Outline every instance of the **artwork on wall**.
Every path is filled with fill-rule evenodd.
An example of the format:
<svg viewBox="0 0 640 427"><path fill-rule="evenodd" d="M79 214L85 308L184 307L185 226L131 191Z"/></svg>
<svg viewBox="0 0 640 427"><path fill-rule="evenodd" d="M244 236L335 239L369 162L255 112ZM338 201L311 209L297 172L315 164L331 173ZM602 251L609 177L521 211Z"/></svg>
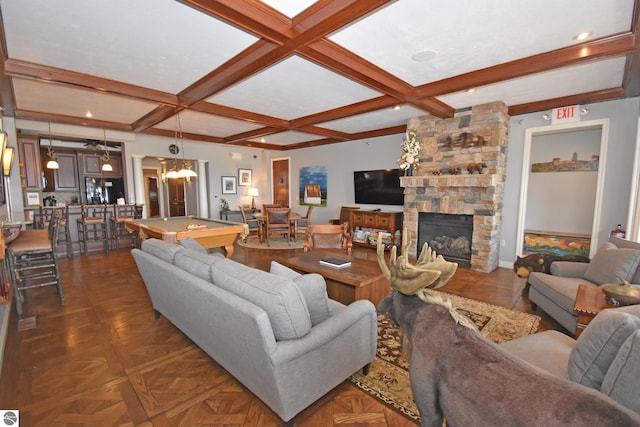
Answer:
<svg viewBox="0 0 640 427"><path fill-rule="evenodd" d="M299 187L299 200L300 205L327 206L327 170L326 166L313 166L309 167L300 167Z"/></svg>
<svg viewBox="0 0 640 427"><path fill-rule="evenodd" d="M527 255L533 253L551 254L563 256L570 255L579 255L589 257L591 240L589 235L570 233L549 232L525 230L523 251L523 255Z"/></svg>
<svg viewBox="0 0 640 427"><path fill-rule="evenodd" d="M236 194L237 192L237 181L235 176L223 176L221 177L222 183L222 194Z"/></svg>
<svg viewBox="0 0 640 427"><path fill-rule="evenodd" d="M531 170L532 173L541 172L567 172L590 171L597 171L599 166L599 154L593 154L589 160L579 160L578 152L574 152L572 156L571 160L561 160L561 158L557 157L548 162L544 162L532 163Z"/></svg>
<svg viewBox="0 0 640 427"><path fill-rule="evenodd" d="M252 169L240 169L239 167L238 172L238 185L241 186L251 186L252 184Z"/></svg>

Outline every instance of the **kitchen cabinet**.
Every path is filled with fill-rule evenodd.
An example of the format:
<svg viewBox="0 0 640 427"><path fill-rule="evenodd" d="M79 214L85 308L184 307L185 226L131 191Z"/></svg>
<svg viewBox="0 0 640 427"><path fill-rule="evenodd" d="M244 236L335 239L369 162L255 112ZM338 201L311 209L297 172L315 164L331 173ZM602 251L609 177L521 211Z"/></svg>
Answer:
<svg viewBox="0 0 640 427"><path fill-rule="evenodd" d="M121 154L110 154L109 164L111 165L113 170L110 172L102 172L102 157L103 153L96 154L90 153L83 153L81 156L81 168L84 176L97 177L122 177Z"/></svg>
<svg viewBox="0 0 640 427"><path fill-rule="evenodd" d="M41 191L42 187L40 148L39 135L18 135L18 146L19 164L21 184L22 190L30 192Z"/></svg>
<svg viewBox="0 0 640 427"><path fill-rule="evenodd" d="M40 152L42 163L42 174L44 178L42 185L43 185L43 192L68 191L78 192L79 188L79 182L77 156L74 152L67 152L59 149L55 150L56 158L59 165L59 169L47 169L46 164L49 160L46 149L42 148Z"/></svg>

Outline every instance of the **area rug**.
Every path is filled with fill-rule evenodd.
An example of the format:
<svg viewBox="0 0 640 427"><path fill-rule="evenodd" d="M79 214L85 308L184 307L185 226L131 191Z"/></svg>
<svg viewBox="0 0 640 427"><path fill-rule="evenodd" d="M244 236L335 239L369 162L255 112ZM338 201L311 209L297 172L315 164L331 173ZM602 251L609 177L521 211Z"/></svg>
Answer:
<svg viewBox="0 0 640 427"><path fill-rule="evenodd" d="M351 376L350 381L363 390L389 405L408 417L415 420L419 420L419 414L411 390L407 360L400 354L400 331L391 321L387 315L378 315L378 332L377 357L371 365L367 376L358 373ZM495 342L499 343L507 341L536 332L541 317L449 294L444 294L462 314L466 315L476 324L483 335Z"/></svg>
<svg viewBox="0 0 640 427"><path fill-rule="evenodd" d="M257 236L248 236L246 243L241 238L235 242L240 246L255 249L277 250L288 249L300 249L304 246L301 237L296 240L292 240L289 245L286 238L278 237L270 237L269 242L269 246L267 246L266 240L260 243Z"/></svg>

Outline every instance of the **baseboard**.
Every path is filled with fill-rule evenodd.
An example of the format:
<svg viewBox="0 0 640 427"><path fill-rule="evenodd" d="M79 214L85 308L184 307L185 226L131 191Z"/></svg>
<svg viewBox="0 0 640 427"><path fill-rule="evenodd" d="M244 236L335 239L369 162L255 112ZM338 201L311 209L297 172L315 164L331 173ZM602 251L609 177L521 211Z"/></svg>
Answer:
<svg viewBox="0 0 640 427"><path fill-rule="evenodd" d="M503 261L499 261L499 262L498 266L502 268L513 269L513 262Z"/></svg>

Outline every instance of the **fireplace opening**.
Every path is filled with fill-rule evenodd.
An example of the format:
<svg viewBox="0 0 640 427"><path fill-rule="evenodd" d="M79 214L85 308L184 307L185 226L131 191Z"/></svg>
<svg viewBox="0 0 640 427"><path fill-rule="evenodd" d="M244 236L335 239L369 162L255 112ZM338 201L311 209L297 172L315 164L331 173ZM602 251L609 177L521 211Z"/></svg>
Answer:
<svg viewBox="0 0 640 427"><path fill-rule="evenodd" d="M471 247L473 228L473 215L467 215L424 213L420 212L418 219L418 251L420 252L425 242L438 254L442 255L447 261L456 262L462 267L471 268Z"/></svg>

